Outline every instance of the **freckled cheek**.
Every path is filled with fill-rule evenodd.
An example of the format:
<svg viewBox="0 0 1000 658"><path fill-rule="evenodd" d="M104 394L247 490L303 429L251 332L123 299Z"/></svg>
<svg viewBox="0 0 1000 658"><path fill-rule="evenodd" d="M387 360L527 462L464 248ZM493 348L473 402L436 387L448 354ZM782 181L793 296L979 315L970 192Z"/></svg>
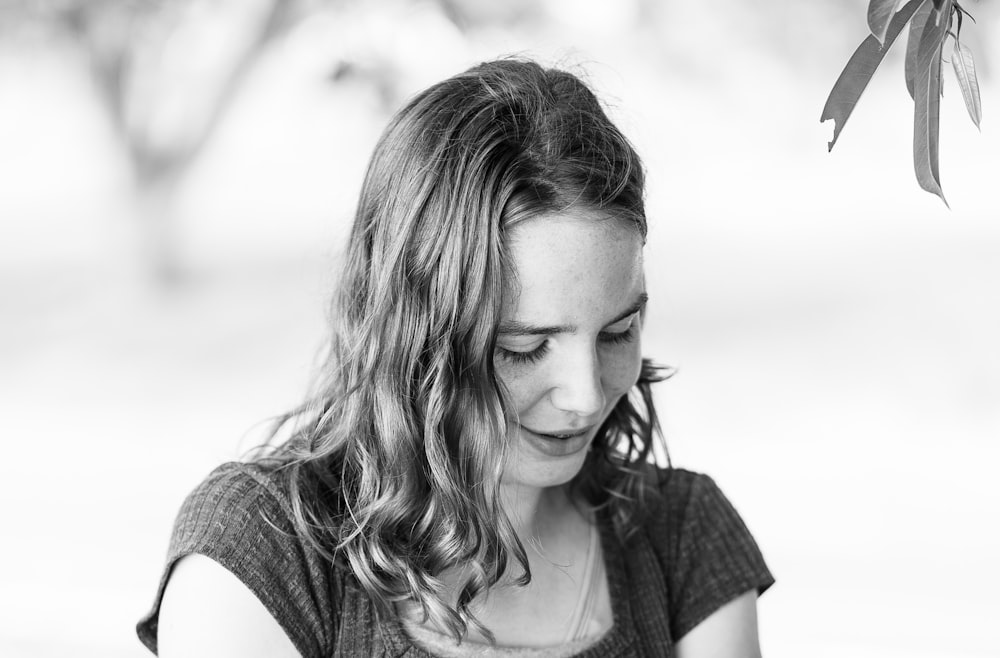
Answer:
<svg viewBox="0 0 1000 658"><path fill-rule="evenodd" d="M497 368L498 378L506 389L510 403L519 414L524 414L544 396L547 390L539 378L514 372L515 368L505 366Z"/></svg>
<svg viewBox="0 0 1000 658"><path fill-rule="evenodd" d="M620 353L609 359L603 365L603 386L608 403L613 405L619 397L627 393L637 382L641 369L641 349L637 343L629 346Z"/></svg>

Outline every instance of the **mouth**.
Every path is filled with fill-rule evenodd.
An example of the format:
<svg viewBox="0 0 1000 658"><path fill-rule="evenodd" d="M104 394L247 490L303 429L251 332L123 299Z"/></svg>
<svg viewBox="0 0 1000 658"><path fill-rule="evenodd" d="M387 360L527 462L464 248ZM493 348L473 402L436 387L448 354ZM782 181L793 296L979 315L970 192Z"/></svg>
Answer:
<svg viewBox="0 0 1000 658"><path fill-rule="evenodd" d="M589 426L579 429L559 429L546 432L530 429L522 425L523 435L527 440L527 444L533 447L534 451L549 458L563 458L577 454L586 449L590 442L591 431L594 426Z"/></svg>
<svg viewBox="0 0 1000 658"><path fill-rule="evenodd" d="M568 440L580 437L588 433L591 428L587 427L576 430L559 430L552 432L544 432L524 427L524 429L536 435L547 439L556 440Z"/></svg>

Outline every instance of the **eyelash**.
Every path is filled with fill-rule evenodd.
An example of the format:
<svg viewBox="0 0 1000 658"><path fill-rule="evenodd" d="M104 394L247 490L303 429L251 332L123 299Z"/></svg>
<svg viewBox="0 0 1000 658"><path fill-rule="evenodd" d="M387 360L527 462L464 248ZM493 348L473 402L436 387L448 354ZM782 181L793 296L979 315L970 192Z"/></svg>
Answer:
<svg viewBox="0 0 1000 658"><path fill-rule="evenodd" d="M504 359L515 365L530 364L535 363L542 359L549 351L548 342L547 340L533 350L525 352L514 351L498 347L497 351ZM612 345L617 345L630 342L634 336L634 327L630 326L626 331L617 333L610 333L604 332L599 335L598 339L600 343Z"/></svg>

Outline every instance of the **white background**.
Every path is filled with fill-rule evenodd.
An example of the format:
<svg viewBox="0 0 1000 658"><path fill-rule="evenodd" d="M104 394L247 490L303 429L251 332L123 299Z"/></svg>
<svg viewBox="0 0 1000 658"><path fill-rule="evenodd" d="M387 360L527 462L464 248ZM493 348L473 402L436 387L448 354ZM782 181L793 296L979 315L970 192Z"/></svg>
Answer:
<svg viewBox="0 0 1000 658"><path fill-rule="evenodd" d="M973 5L985 116L981 134L970 122L949 69L942 106L941 173L951 209L918 188L910 163L911 105L903 83L902 44L886 59L833 152L826 152L833 124L818 121L828 90L865 31L864 2L658 3L577 1L467 5L481 23L463 33L432 4L396 1L343 5L273 45L246 81L228 114L179 186L171 211L180 279L165 285L150 274L142 218L137 216L121 154L77 54L35 38L7 39L0 47L0 401L2 540L0 544L0 656L143 656L132 627L152 600L174 515L186 492L220 461L236 457L259 438L259 423L300 401L325 330L324 312L366 159L390 110L361 78L333 85L327 75L337 60L390 62L400 98L483 59L516 52L585 71L647 162L650 235L646 255L651 310L644 337L647 354L680 369L657 393L674 464L712 474L749 524L779 582L758 604L765 656L980 657L1000 655L996 462L1000 459L1000 233L997 49L997 7ZM530 21L517 12L534 4Z"/></svg>

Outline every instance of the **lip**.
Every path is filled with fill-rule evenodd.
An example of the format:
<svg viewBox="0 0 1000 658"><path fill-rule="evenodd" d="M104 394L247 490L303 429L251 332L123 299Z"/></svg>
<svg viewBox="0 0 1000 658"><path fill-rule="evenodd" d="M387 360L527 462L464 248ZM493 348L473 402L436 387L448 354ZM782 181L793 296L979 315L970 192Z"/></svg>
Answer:
<svg viewBox="0 0 1000 658"><path fill-rule="evenodd" d="M590 442L590 437L593 426L571 430L562 429L551 432L542 432L521 426L521 430L528 443L538 452L550 457L565 457L578 453L586 448Z"/></svg>
<svg viewBox="0 0 1000 658"><path fill-rule="evenodd" d="M544 432L526 427L522 426L522 428L534 434L547 438L559 440L564 440L577 437L585 434L590 431L591 427L587 427L575 430L571 429L550 431L551 432Z"/></svg>

